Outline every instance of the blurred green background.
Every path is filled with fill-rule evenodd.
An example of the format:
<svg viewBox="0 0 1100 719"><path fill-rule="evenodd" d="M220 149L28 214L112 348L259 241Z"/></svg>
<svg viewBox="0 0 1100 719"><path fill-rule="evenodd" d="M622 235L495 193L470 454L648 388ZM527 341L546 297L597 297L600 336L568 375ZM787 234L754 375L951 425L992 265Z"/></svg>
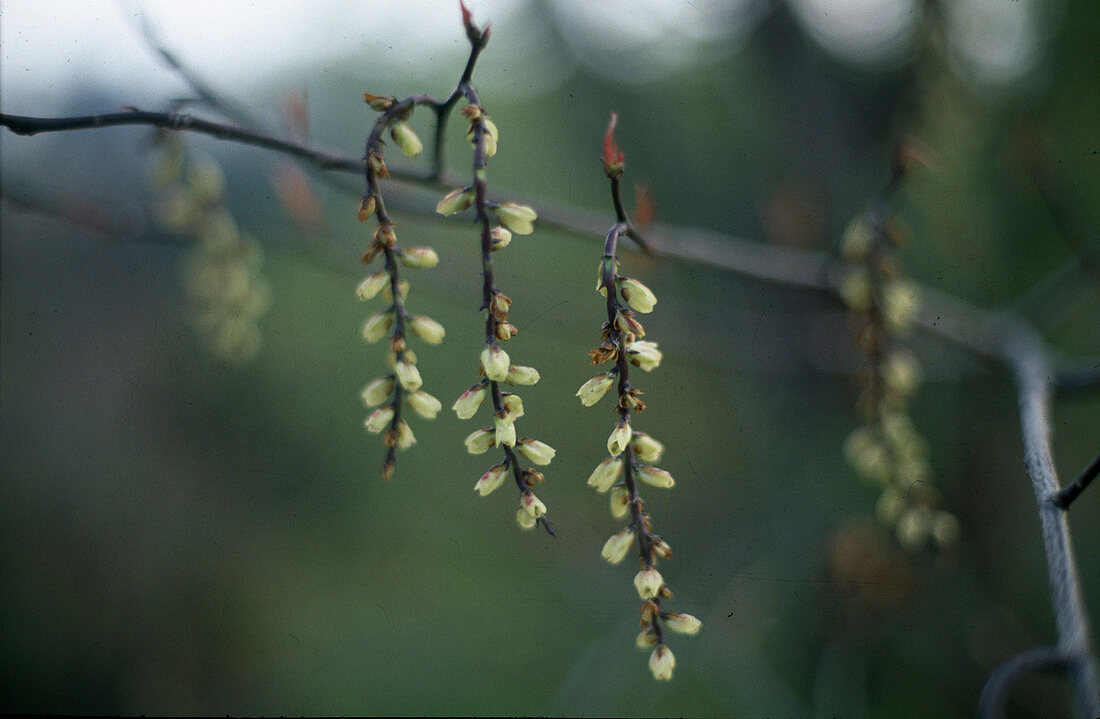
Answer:
<svg viewBox="0 0 1100 719"><path fill-rule="evenodd" d="M152 222L150 131L136 127L21 138L0 130L3 173L0 426L0 708L57 713L810 716L971 716L988 672L1017 651L1055 641L1035 504L1024 469L1011 377L924 333L912 338L927 378L911 407L946 505L962 522L959 549L938 559L904 553L872 517L877 494L845 464L840 445L858 424L851 373L859 365L851 326L833 302L685 262L623 253L625 267L661 298L645 327L666 353L661 369L637 379L650 407L635 424L665 442L676 490L645 492L657 528L677 553L661 570L676 594L672 606L704 620L699 637L674 637L675 681L655 684L634 644L638 604L629 563L609 568L598 552L617 524L584 481L604 452L612 415L608 401L587 410L572 395L593 372L585 351L597 343L603 305L592 289L602 238L543 227L497 255L498 281L522 333L507 346L515 362L538 366L543 381L521 391L527 412L519 428L559 450L540 491L560 537L518 531L507 489L480 500L470 489L492 459L465 455L461 439L475 427L450 413L411 423L419 441L383 484L380 441L362 430L361 386L382 372L381 348L358 337L369 308L353 296L368 230L354 220L355 197L315 180L324 227L303 234L289 222L271 182L283 159L263 151L188 136L188 151L215 157L226 173L229 210L261 244L274 303L261 320L263 351L247 365L216 360L188 324L180 269L185 243ZM609 112L618 111L628 179L647 186L660 221L787 245L832 251L846 223L884 184L894 141L914 137L931 161L908 180L896 204L907 241L901 258L912 279L988 307L1016 306L1066 355L1094 368L1100 357L1098 88L1100 5L1090 1L940 3L802 1L702 3L627 6L526 2L504 11L475 79L502 135L489 183L499 198L544 198L613 218L597 153ZM359 93L449 92L465 56L457 11L446 4L442 46L402 63L384 60L403 40L368 24L359 56L309 61L240 89L222 80L221 90L278 129L278 104L288 91L307 87L314 142L356 155L372 118ZM397 210L399 241L437 248L440 268L408 271L411 310L440 319L449 333L442 347L416 347L426 388L447 406L474 380L481 339L476 232L461 219ZM1059 398L1054 411L1054 458L1067 481L1099 450L1100 400L1095 393ZM36 104L4 87L4 113L73 114L111 111L150 89L97 85L95 66L79 89ZM1087 606L1100 617L1099 501L1087 492L1070 513ZM1031 676L1014 692L1013 716L1064 716L1072 712L1061 679ZM455 120L447 158L461 176L470 157ZM401 203L430 208L437 194L411 193ZM168 90L142 107L168 107Z"/></svg>

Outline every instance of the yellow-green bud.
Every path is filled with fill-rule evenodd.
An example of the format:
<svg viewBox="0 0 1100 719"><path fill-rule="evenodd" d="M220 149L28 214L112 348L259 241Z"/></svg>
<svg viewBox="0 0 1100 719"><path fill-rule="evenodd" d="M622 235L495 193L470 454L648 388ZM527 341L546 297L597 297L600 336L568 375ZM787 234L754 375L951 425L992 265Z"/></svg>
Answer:
<svg viewBox="0 0 1100 719"><path fill-rule="evenodd" d="M494 445L494 432L492 427L483 427L470 434L464 442L468 452L475 455L484 453Z"/></svg>
<svg viewBox="0 0 1100 719"><path fill-rule="evenodd" d="M409 157L416 157L423 150L423 146L418 137L408 124L404 122L396 122L391 128L391 136L400 149Z"/></svg>
<svg viewBox="0 0 1100 719"><path fill-rule="evenodd" d="M841 280L840 293L846 305L854 312L866 312L870 310L874 302L873 289L868 270L862 266L847 273Z"/></svg>
<svg viewBox="0 0 1100 719"><path fill-rule="evenodd" d="M361 282L357 288L356 293L360 300L369 300L376 296L383 288L388 286L390 282L390 275L385 271L377 271L370 275Z"/></svg>
<svg viewBox="0 0 1100 719"><path fill-rule="evenodd" d="M389 425L394 415L394 410L392 406L387 406L374 410L365 422L365 426L368 431L375 434L379 433Z"/></svg>
<svg viewBox="0 0 1100 719"><path fill-rule="evenodd" d="M900 334L904 333L910 328L918 313L920 304L917 289L912 283L901 280L896 280L887 284L883 289L883 310L886 321L892 330Z"/></svg>
<svg viewBox="0 0 1100 719"><path fill-rule="evenodd" d="M409 323L410 331L419 338L430 344L440 344L445 336L445 329L439 322L425 315L413 316Z"/></svg>
<svg viewBox="0 0 1100 719"><path fill-rule="evenodd" d="M546 514L546 505L532 493L528 491L520 497L521 508L532 517L536 519Z"/></svg>
<svg viewBox="0 0 1100 719"><path fill-rule="evenodd" d="M930 533L940 548L947 548L954 545L957 541L960 533L960 528L958 519L951 513L943 511L936 511L932 517Z"/></svg>
<svg viewBox="0 0 1100 719"><path fill-rule="evenodd" d="M480 496L486 496L501 486L507 478L507 468L502 464L497 464L484 473L475 485L474 489L478 492Z"/></svg>
<svg viewBox="0 0 1100 719"><path fill-rule="evenodd" d="M637 468L637 475L640 480L648 485L660 488L672 488L675 484L674 480L668 471L648 465Z"/></svg>
<svg viewBox="0 0 1100 719"><path fill-rule="evenodd" d="M390 311L374 313L366 321L363 328L363 337L368 342L375 342L383 338L394 322L394 313Z"/></svg>
<svg viewBox="0 0 1100 719"><path fill-rule="evenodd" d="M841 241L841 253L844 258L852 262L861 262L865 260L870 252L874 237L870 228L863 218L859 217L851 221L846 229Z"/></svg>
<svg viewBox="0 0 1100 719"><path fill-rule="evenodd" d="M208 159L201 159L192 164L188 178L191 194L195 201L201 204L214 204L220 199L224 191L225 179L220 167L215 161Z"/></svg>
<svg viewBox="0 0 1100 719"><path fill-rule="evenodd" d="M495 432L494 438L497 445L504 446L514 446L516 442L516 431L514 423L508 419L495 418L494 422Z"/></svg>
<svg viewBox="0 0 1100 719"><path fill-rule="evenodd" d="M463 393L454 404L452 408L460 419L468 419L473 417L476 413L486 394L486 386L480 383L472 386Z"/></svg>
<svg viewBox="0 0 1100 719"><path fill-rule="evenodd" d="M494 251L500 250L509 245L512 239L512 233L508 230L499 226L495 226L490 230L491 246L491 250Z"/></svg>
<svg viewBox="0 0 1100 719"><path fill-rule="evenodd" d="M525 366L510 365L506 376L503 381L509 384L516 385L534 385L539 381L540 376L536 368Z"/></svg>
<svg viewBox="0 0 1100 719"><path fill-rule="evenodd" d="M649 662L649 667L655 679L659 681L666 681L671 680L675 664L675 659L673 654L669 648L664 644L660 644L655 648L650 657Z"/></svg>
<svg viewBox="0 0 1100 719"><path fill-rule="evenodd" d="M610 512L614 519L622 519L630 512L630 499L628 490L624 487L615 487L611 489L610 500Z"/></svg>
<svg viewBox="0 0 1100 719"><path fill-rule="evenodd" d="M631 441L631 446L635 457L641 461L650 462L658 462L665 449L663 444L651 436L643 432L634 431Z"/></svg>
<svg viewBox="0 0 1100 719"><path fill-rule="evenodd" d="M531 234L534 230L533 223L538 214L530 207L509 201L501 204L493 210L501 224L516 234L525 235Z"/></svg>
<svg viewBox="0 0 1100 719"><path fill-rule="evenodd" d="M369 383L363 390L361 396L364 403L367 407L371 407L379 405L387 399L392 392L394 387L394 379L391 377L378 378Z"/></svg>
<svg viewBox="0 0 1100 719"><path fill-rule="evenodd" d="M494 343L486 346L482 352L480 358L481 365L486 377L494 381L504 381L508 375L510 364L510 359L507 353L498 345Z"/></svg>
<svg viewBox="0 0 1100 719"><path fill-rule="evenodd" d="M699 633L702 624L700 620L694 616L686 613L671 612L665 616L665 626L669 629L675 632L690 635L695 635Z"/></svg>
<svg viewBox="0 0 1100 719"><path fill-rule="evenodd" d="M540 441L529 438L522 438L517 441L516 447L516 451L537 465L549 465L556 453L556 451L548 445Z"/></svg>
<svg viewBox="0 0 1100 719"><path fill-rule="evenodd" d="M398 291L400 299L404 301L407 297L410 285L408 281L404 279L400 279L398 283ZM388 302L392 303L394 299L391 286L388 282L382 289L382 297Z"/></svg>
<svg viewBox="0 0 1100 719"><path fill-rule="evenodd" d="M431 247L411 247L398 254L399 261L405 266L411 268L432 268L438 265L439 261L438 255Z"/></svg>
<svg viewBox="0 0 1100 719"><path fill-rule="evenodd" d="M651 313L657 301L656 295L645 285L634 278L623 278L618 282L620 292L622 296L634 310L643 313Z"/></svg>
<svg viewBox="0 0 1100 719"><path fill-rule="evenodd" d="M469 208L472 204L475 198L475 190L471 187L453 190L441 199L436 208L437 213L447 216L461 212Z"/></svg>
<svg viewBox="0 0 1100 719"><path fill-rule="evenodd" d="M635 644L638 649L647 650L654 646L657 642L656 632L651 627L646 626L636 637Z"/></svg>
<svg viewBox="0 0 1100 719"><path fill-rule="evenodd" d="M658 367L663 357L656 342L645 340L639 340L630 344L627 348L627 355L630 362L644 371L649 372Z"/></svg>
<svg viewBox="0 0 1100 719"><path fill-rule="evenodd" d="M517 511L517 522L522 529L527 530L534 529L537 525L537 518L531 515L521 506Z"/></svg>
<svg viewBox="0 0 1100 719"><path fill-rule="evenodd" d="M614 328L622 332L632 334L639 338L645 336L644 327L632 316L621 311L617 311L614 323Z"/></svg>
<svg viewBox="0 0 1100 719"><path fill-rule="evenodd" d="M622 561L633 544L634 540L634 533L632 529L626 528L611 536L605 543L601 552L601 557L613 564L617 564Z"/></svg>
<svg viewBox="0 0 1100 719"><path fill-rule="evenodd" d="M615 375L610 372L604 372L598 374L591 378L582 385L576 394L584 406L591 406L598 402L615 385Z"/></svg>
<svg viewBox="0 0 1100 719"><path fill-rule="evenodd" d="M632 435L631 429L629 423L622 421L616 423L615 428L609 436L607 443L607 448L609 453L612 457L617 456L624 451Z"/></svg>
<svg viewBox="0 0 1100 719"><path fill-rule="evenodd" d="M502 393L502 404L509 422L513 421L518 418L524 416L524 411L521 398L518 395L510 393Z"/></svg>
<svg viewBox="0 0 1100 719"><path fill-rule="evenodd" d="M642 570L637 573L634 579L634 583L639 595L643 599L650 599L656 597L664 582L660 574L657 570L651 567Z"/></svg>
<svg viewBox="0 0 1100 719"><path fill-rule="evenodd" d="M406 450L417 442L414 435L406 421L402 419L398 421L396 429L396 447L400 450Z"/></svg>
<svg viewBox="0 0 1100 719"><path fill-rule="evenodd" d="M395 363L394 368L396 376L402 387L411 392L414 392L422 386L423 382L420 374L415 364L405 359Z"/></svg>
<svg viewBox="0 0 1100 719"><path fill-rule="evenodd" d="M608 457L599 464L591 474L587 482L588 486L592 487L602 494L611 489L621 474L623 467L623 461L621 457Z"/></svg>
<svg viewBox="0 0 1100 719"><path fill-rule="evenodd" d="M434 419L442 408L441 402L433 396L421 390L417 390L408 394L407 401L408 405L418 414L427 419Z"/></svg>
<svg viewBox="0 0 1100 719"><path fill-rule="evenodd" d="M484 127L484 131L483 136L486 156L491 157L496 154L499 137L499 134L496 125L487 117L484 115L482 119Z"/></svg>

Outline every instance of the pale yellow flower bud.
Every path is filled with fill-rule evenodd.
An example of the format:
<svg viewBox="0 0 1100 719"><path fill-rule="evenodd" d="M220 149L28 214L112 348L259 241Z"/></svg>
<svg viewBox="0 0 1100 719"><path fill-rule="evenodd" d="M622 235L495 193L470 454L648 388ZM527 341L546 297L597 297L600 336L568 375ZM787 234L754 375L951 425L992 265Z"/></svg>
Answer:
<svg viewBox="0 0 1100 719"><path fill-rule="evenodd" d="M635 644L638 649L647 650L654 646L657 642L657 638L656 633L648 626L636 636Z"/></svg>
<svg viewBox="0 0 1100 719"><path fill-rule="evenodd" d="M522 529L527 530L534 529L537 525L537 518L531 515L521 506L517 511L517 522Z"/></svg>
<svg viewBox="0 0 1100 719"><path fill-rule="evenodd" d="M405 266L409 268L432 268L438 265L439 261L439 256L431 247L411 247L398 254L399 261Z"/></svg>
<svg viewBox="0 0 1100 719"><path fill-rule="evenodd" d="M421 376L415 364L407 360L402 360L395 363L394 368L396 376L402 387L411 392L418 390L423 384Z"/></svg>
<svg viewBox="0 0 1100 719"><path fill-rule="evenodd" d="M388 406L374 410L365 422L365 426L368 431L375 434L379 433L389 425L394 415L394 410L392 406Z"/></svg>
<svg viewBox="0 0 1100 719"><path fill-rule="evenodd" d="M622 332L632 334L638 337L645 337L645 332L643 326L634 317L624 313L623 311L617 311L614 326L618 330Z"/></svg>
<svg viewBox="0 0 1100 719"><path fill-rule="evenodd" d="M699 633L702 624L700 620L691 614L672 612L665 616L665 626L669 629L675 632L690 635L695 635Z"/></svg>
<svg viewBox="0 0 1100 719"><path fill-rule="evenodd" d="M394 379L391 377L378 378L369 383L363 390L361 396L364 403L367 407L371 407L379 405L386 401L392 392L394 387Z"/></svg>
<svg viewBox="0 0 1100 719"><path fill-rule="evenodd" d="M859 217L851 221L846 229L841 241L841 253L844 258L852 262L861 262L865 260L870 252L874 238L871 229L863 218Z"/></svg>
<svg viewBox="0 0 1100 719"><path fill-rule="evenodd" d="M639 594L642 599L650 599L656 597L663 583L663 579L658 571L651 567L642 570L637 573L634 579L634 584Z"/></svg>
<svg viewBox="0 0 1100 719"><path fill-rule="evenodd" d="M400 450L406 450L417 442L414 435L408 424L402 419L397 423L396 432L396 447Z"/></svg>
<svg viewBox="0 0 1100 719"><path fill-rule="evenodd" d="M888 479L891 470L888 451L877 438L873 428L864 426L857 429L851 433L844 443L843 450L847 459L859 474L867 478L882 481Z"/></svg>
<svg viewBox="0 0 1100 719"><path fill-rule="evenodd" d="M624 487L615 487L611 489L610 500L610 512L614 519L622 519L630 512L630 498L628 490Z"/></svg>
<svg viewBox="0 0 1100 719"><path fill-rule="evenodd" d="M473 187L466 187L468 188L457 189L450 192L437 204L436 212L445 216L447 216L461 212L469 208L472 204L475 198L475 191Z"/></svg>
<svg viewBox="0 0 1100 719"><path fill-rule="evenodd" d="M944 511L936 511L932 518L930 531L933 538L940 548L947 548L953 546L957 541L960 534L960 527L958 519L951 513Z"/></svg>
<svg viewBox="0 0 1100 719"><path fill-rule="evenodd" d="M516 385L534 385L539 381L540 375L534 367L510 365L504 381L509 384Z"/></svg>
<svg viewBox="0 0 1100 719"><path fill-rule="evenodd" d="M464 441L468 452L475 455L484 453L494 445L494 430L490 427L483 427L470 434Z"/></svg>
<svg viewBox="0 0 1100 719"><path fill-rule="evenodd" d="M474 488L481 496L485 496L499 488L503 484L507 477L507 468L502 464L497 464L492 467L479 479Z"/></svg>
<svg viewBox="0 0 1100 719"><path fill-rule="evenodd" d="M460 419L467 419L471 418L475 415L483 400L486 394L486 387L482 384L477 384L472 386L462 394L454 404L452 408Z"/></svg>
<svg viewBox="0 0 1100 719"><path fill-rule="evenodd" d="M427 419L434 419L442 408L441 402L433 396L421 390L410 392L407 398L408 405L419 415Z"/></svg>
<svg viewBox="0 0 1100 719"><path fill-rule="evenodd" d="M204 158L193 163L188 174L188 183L193 199L200 204L213 204L220 200L224 190L225 182L224 175L220 167L215 161Z"/></svg>
<svg viewBox="0 0 1100 719"><path fill-rule="evenodd" d="M675 484L674 480L668 471L648 465L637 468L637 475L640 480L648 485L660 488L672 488Z"/></svg>
<svg viewBox="0 0 1100 719"><path fill-rule="evenodd" d="M516 451L537 465L549 465L556 453L556 451L548 445L540 441L525 437L518 440L516 446Z"/></svg>
<svg viewBox="0 0 1100 719"><path fill-rule="evenodd" d="M906 509L907 505L905 498L898 490L893 487L887 487L882 492L876 503L875 512L879 519L885 524L890 525L894 525L897 521L902 511Z"/></svg>
<svg viewBox="0 0 1100 719"><path fill-rule="evenodd" d="M621 474L623 467L623 461L621 457L608 457L599 464L591 474L587 482L588 486L595 488L599 493L604 493L610 490Z"/></svg>
<svg viewBox="0 0 1100 719"><path fill-rule="evenodd" d="M416 157L423 149L422 143L418 137L408 124L404 122L396 122L391 128L390 132L393 139L400 149L409 157Z"/></svg>
<svg viewBox="0 0 1100 719"><path fill-rule="evenodd" d="M501 224L516 234L525 235L531 234L534 230L533 223L537 216L536 212L531 207L508 201L503 203L493 210Z"/></svg>
<svg viewBox="0 0 1100 719"><path fill-rule="evenodd" d="M625 449L632 435L631 429L629 423L620 421L616 423L615 428L608 438L607 447L609 454L614 457L622 453Z"/></svg>
<svg viewBox="0 0 1100 719"><path fill-rule="evenodd" d="M634 542L634 533L632 529L628 528L620 531L610 537L605 543L601 552L601 557L613 564L617 564L623 560L630 549Z"/></svg>
<svg viewBox="0 0 1100 719"><path fill-rule="evenodd" d="M639 340L630 344L627 348L627 355L630 362L644 371L649 372L658 367L663 357L663 353L659 350L656 342L645 340Z"/></svg>
<svg viewBox="0 0 1100 719"><path fill-rule="evenodd" d="M849 272L842 278L839 290L842 298L847 306L855 312L866 312L870 310L874 302L873 289L868 270L862 266Z"/></svg>
<svg viewBox="0 0 1100 719"><path fill-rule="evenodd" d="M425 315L413 316L409 323L410 331L419 338L430 344L440 344L445 336L445 329L439 322Z"/></svg>
<svg viewBox="0 0 1100 719"><path fill-rule="evenodd" d="M514 446L516 442L516 431L514 423L508 419L495 418L495 441L497 445L508 446Z"/></svg>
<svg viewBox="0 0 1100 719"><path fill-rule="evenodd" d="M920 381L920 366L918 361L910 352L903 350L896 350L890 354L881 367L883 379L887 387L897 393L904 396L911 394L916 388Z"/></svg>
<svg viewBox="0 0 1100 719"><path fill-rule="evenodd" d="M510 359L507 353L498 345L494 343L486 346L482 352L480 357L481 365L486 377L494 381L504 381L508 375L510 364Z"/></svg>
<svg viewBox="0 0 1100 719"><path fill-rule="evenodd" d="M665 448L663 444L651 436L645 433L634 431L631 441L631 446L635 457L641 461L650 462L655 462L659 460L663 453Z"/></svg>
<svg viewBox="0 0 1100 719"><path fill-rule="evenodd" d="M912 551L920 548L929 534L929 519L927 511L914 508L910 508L899 516L895 530L900 544L906 549Z"/></svg>
<svg viewBox="0 0 1100 719"><path fill-rule="evenodd" d="M634 278L623 278L618 282L621 295L634 310L643 313L651 313L657 301L656 295L645 285Z"/></svg>
<svg viewBox="0 0 1100 719"><path fill-rule="evenodd" d="M400 299L404 301L407 297L410 286L409 282L404 279L400 279L398 283L398 291ZM393 303L394 299L391 286L388 282L382 289L382 296L388 303Z"/></svg>
<svg viewBox="0 0 1100 719"><path fill-rule="evenodd" d="M500 226L496 226L491 229L490 235L491 239L491 250L496 251L508 246L512 239L512 233L508 230Z"/></svg>
<svg viewBox="0 0 1100 719"><path fill-rule="evenodd" d="M508 421L511 422L520 417L524 416L524 411L521 398L517 395L510 393L502 393L502 402Z"/></svg>
<svg viewBox="0 0 1100 719"><path fill-rule="evenodd" d="M383 288L388 286L390 282L390 275L385 271L379 271L370 275L361 282L356 290L357 295L360 300L369 300L376 296Z"/></svg>
<svg viewBox="0 0 1100 719"><path fill-rule="evenodd" d="M912 326L920 307L919 296L916 288L912 283L901 280L896 280L887 284L883 289L883 312L888 325L895 332L901 334L905 332Z"/></svg>
<svg viewBox="0 0 1100 719"><path fill-rule="evenodd" d="M577 392L576 395L580 400L584 406L591 406L598 402L615 385L615 375L610 372L604 372L596 375L584 383Z"/></svg>
<svg viewBox="0 0 1100 719"><path fill-rule="evenodd" d="M357 210L357 219L361 222L367 222L376 210L376 201L373 195L360 198L359 204Z"/></svg>
<svg viewBox="0 0 1100 719"><path fill-rule="evenodd" d="M520 501L522 509L533 518L538 518L546 514L547 509L544 503L540 500L532 493L529 491L522 495Z"/></svg>
<svg viewBox="0 0 1100 719"><path fill-rule="evenodd" d="M496 154L499 137L498 129L495 125L487 116L483 116L482 120L484 125L484 131L483 136L486 156L491 157Z"/></svg>
<svg viewBox="0 0 1100 719"><path fill-rule="evenodd" d="M365 322L362 333L364 338L367 342L375 342L383 338L394 322L394 313L390 311L374 313Z"/></svg>
<svg viewBox="0 0 1100 719"><path fill-rule="evenodd" d="M666 645L662 644L656 647L650 657L649 662L649 667L655 679L659 681L664 681L671 680L675 664L675 659L671 651Z"/></svg>

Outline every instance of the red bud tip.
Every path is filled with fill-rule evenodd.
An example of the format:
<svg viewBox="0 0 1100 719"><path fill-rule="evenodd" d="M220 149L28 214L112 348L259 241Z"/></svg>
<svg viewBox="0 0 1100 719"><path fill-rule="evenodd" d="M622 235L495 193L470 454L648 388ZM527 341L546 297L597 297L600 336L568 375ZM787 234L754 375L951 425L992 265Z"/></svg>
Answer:
<svg viewBox="0 0 1100 719"><path fill-rule="evenodd" d="M617 123L617 114L612 113L609 124L605 133L603 144L602 161L605 171L608 176L616 176L622 174L624 155L619 149L615 141L614 134Z"/></svg>

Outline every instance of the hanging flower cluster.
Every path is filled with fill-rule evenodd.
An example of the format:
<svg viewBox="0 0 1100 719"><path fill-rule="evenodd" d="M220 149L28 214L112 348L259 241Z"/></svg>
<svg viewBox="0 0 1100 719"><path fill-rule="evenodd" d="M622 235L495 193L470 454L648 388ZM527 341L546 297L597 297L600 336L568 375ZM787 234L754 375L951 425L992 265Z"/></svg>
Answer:
<svg viewBox="0 0 1100 719"><path fill-rule="evenodd" d="M585 406L595 405L614 388L618 398L616 409L618 418L607 441L608 456L592 471L587 484L600 493L610 493L610 512L616 520L628 519L626 526L605 541L601 556L614 565L620 563L637 543L640 568L633 581L641 600L641 632L637 638L637 647L651 650L649 667L657 681L671 679L676 660L665 642L665 630L694 635L701 629L701 621L688 614L668 611L661 604L673 595L656 568L657 560L671 559L671 547L654 531L639 490L641 483L661 489L671 489L676 483L669 472L654 465L665 451L662 443L645 433L632 429L632 413L645 410L640 391L630 383L629 370L632 365L648 373L658 367L663 356L655 342L643 339L646 333L636 314L650 314L658 300L649 288L637 280L618 274L617 242L620 236L634 234L622 210L619 185L624 159L613 138L617 118L613 114L605 137L602 158L605 172L610 179L618 219L607 235L596 290L606 297L607 320L603 323L600 345L589 351L593 365L614 364L585 382L575 394Z"/></svg>
<svg viewBox="0 0 1100 719"><path fill-rule="evenodd" d="M224 359L235 362L246 362L256 355L262 345L258 322L270 305L271 288L261 273L263 255L259 242L240 231L233 216L225 204L225 178L217 162L209 158L196 158L186 151L184 143L176 133L158 132L154 140L160 154L153 169L153 182L161 193L157 214L159 222L170 232L193 237L195 241L187 247L182 268L182 278L191 306L191 322L212 353Z"/></svg>
<svg viewBox="0 0 1100 719"><path fill-rule="evenodd" d="M927 546L942 550L954 544L960 531L956 516L939 508L939 495L931 483L931 467L926 459L926 443L915 429L908 411L908 401L920 383L920 364L904 343L920 309L915 287L901 276L899 264L893 254L901 239L888 220L883 202L879 199L849 225L842 239L841 254L853 266L841 281L841 295L858 324L859 344L867 363L856 376L861 389L857 409L863 424L848 436L844 446L846 458L860 476L882 490L875 510L881 521L894 528L900 545L912 551ZM898 168L891 188L901 175Z"/></svg>
<svg viewBox="0 0 1100 719"><path fill-rule="evenodd" d="M514 364L502 344L512 339L519 331L508 319L512 301L496 287L493 254L510 244L513 234L526 235L533 233L536 213L529 207L512 202L493 203L487 199L487 160L497 152L498 130L485 111L475 90L468 84L460 88L468 103L461 111L468 123L467 137L473 149L473 185L449 192L437 205L437 212L446 216L474 208L480 229L483 285L481 310L486 313L484 346L479 357L479 381L468 388L454 403L453 409L460 419L472 419L488 397L492 421L473 432L464 441L469 454L483 454L495 447L501 450L501 461L488 468L474 486L479 495L486 496L503 485L510 475L520 492L516 520L522 529L532 529L541 524L552 535L553 530L546 518L547 508L531 489L544 479L542 472L521 466L521 457L536 465L549 465L556 451L542 441L517 435L516 421L524 415L523 401L511 389L518 385L534 385L540 374L532 367ZM473 24L463 6L468 36L485 36Z"/></svg>
<svg viewBox="0 0 1100 719"><path fill-rule="evenodd" d="M396 145L408 156L415 157L422 149L422 144L407 122L416 106L416 97L399 102L394 98L366 93L363 98L371 108L382 113L375 123L367 142L365 167L366 191L359 204L358 219L365 223L375 219L375 229L361 261L368 266L381 258L382 267L368 275L356 288L357 297L365 301L381 296L385 306L369 316L363 326L362 335L370 344L388 338L387 362L390 371L370 382L362 391L362 401L372 411L364 425L369 432L381 435L387 451L382 470L383 479L391 478L395 469L397 451L408 449L417 441L402 413L406 406L425 419L433 419L442 408L440 401L422 389L423 382L415 354L408 346L407 337L409 333L428 344L441 344L445 334L444 326L428 316L411 314L405 306L410 284L400 276L400 265L409 268L430 268L438 265L438 255L429 247L398 247L394 222L387 213L378 180L389 176L383 152L382 133L387 130Z"/></svg>

